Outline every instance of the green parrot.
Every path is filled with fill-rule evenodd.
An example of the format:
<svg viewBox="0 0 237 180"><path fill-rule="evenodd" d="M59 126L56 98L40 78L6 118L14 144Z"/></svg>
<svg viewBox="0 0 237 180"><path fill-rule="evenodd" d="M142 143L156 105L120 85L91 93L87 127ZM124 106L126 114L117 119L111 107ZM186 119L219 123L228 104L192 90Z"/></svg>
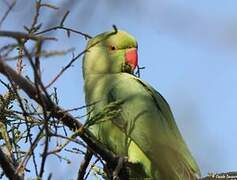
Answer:
<svg viewBox="0 0 237 180"><path fill-rule="evenodd" d="M187 147L178 129L169 106L165 99L151 86L133 74L134 70L137 66L138 60L137 50L138 46L135 38L126 32L118 30L117 33L107 32L97 35L88 42L87 49L83 59L83 74L84 80L85 100L88 107L89 120L89 129L97 139L113 152L118 155L127 156L130 163L134 165L129 173L129 178L134 179L177 180L190 180L197 179L200 174L198 166ZM118 111L114 117L96 122L90 123L93 118L105 111L106 107L116 102L120 102Z"/></svg>

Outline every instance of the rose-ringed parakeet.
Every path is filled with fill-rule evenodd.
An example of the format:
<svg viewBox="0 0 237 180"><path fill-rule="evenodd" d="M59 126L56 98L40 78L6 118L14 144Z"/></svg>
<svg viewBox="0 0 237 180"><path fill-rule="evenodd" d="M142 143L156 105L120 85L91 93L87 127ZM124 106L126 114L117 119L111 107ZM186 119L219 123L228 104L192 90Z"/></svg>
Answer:
<svg viewBox="0 0 237 180"><path fill-rule="evenodd" d="M85 82L84 88L85 92L85 99L88 106L89 120L99 114L103 113L105 108L114 102L121 102L118 113L113 117L109 119L92 123L88 128L102 144L117 155L127 156L130 163L134 164L134 168L131 168L130 178L141 179L148 178L158 180L191 180L196 179L199 174L199 169L196 163L186 145L178 129L168 103L165 100L158 92L147 83L132 74L137 65L137 41L132 35L120 30L117 33L107 32L97 35L89 41L87 46L88 50L85 54L83 60L83 74Z"/></svg>

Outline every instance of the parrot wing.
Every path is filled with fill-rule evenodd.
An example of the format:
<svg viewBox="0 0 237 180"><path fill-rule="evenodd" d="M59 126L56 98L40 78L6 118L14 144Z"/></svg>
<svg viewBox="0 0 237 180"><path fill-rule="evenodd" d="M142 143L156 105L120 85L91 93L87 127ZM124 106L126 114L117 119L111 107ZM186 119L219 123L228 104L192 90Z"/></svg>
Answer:
<svg viewBox="0 0 237 180"><path fill-rule="evenodd" d="M133 76L125 73L121 73L113 78L113 82L109 91L108 92L108 103L115 101L123 101L121 108L121 115L112 122L123 131L127 139L128 155L131 161L142 164L152 177L159 177L162 179L178 179L182 180L189 179L197 179L196 177L199 173L198 167L187 147L178 129L168 103L165 100L157 91L148 84Z"/></svg>

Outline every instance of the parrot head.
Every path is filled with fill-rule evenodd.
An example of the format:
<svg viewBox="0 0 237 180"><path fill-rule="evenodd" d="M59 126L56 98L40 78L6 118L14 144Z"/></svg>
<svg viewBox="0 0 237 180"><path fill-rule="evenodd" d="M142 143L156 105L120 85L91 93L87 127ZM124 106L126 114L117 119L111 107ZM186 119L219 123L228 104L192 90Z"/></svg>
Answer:
<svg viewBox="0 0 237 180"><path fill-rule="evenodd" d="M134 37L126 32L118 30L117 33L110 32L106 32L98 35L93 38L88 42L87 47L88 50L86 52L83 59L83 73L84 77L89 74L98 74L117 73L126 72L132 74L137 65L138 61L137 48L137 43Z"/></svg>

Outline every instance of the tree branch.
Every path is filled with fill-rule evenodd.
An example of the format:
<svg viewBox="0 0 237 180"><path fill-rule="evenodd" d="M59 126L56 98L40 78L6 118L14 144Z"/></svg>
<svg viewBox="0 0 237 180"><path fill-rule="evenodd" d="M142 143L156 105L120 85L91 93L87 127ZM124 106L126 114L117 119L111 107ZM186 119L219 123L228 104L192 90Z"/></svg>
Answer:
<svg viewBox="0 0 237 180"><path fill-rule="evenodd" d="M13 82L17 85L19 86L19 88L23 89L28 96L42 106L48 111L51 112L52 117L56 118L57 119L70 129L76 132L78 132L78 136L79 136L87 143L90 148L91 149L102 157L102 159L106 161L110 166L116 168L116 167L118 163L119 157L112 152L110 151L106 148L98 141L96 139L88 130L83 128L83 124L81 123L70 114L64 110L54 103L42 93L38 93L36 88L33 83L28 80L20 75L14 70L0 59L0 73L1 73L6 76L9 80ZM40 98L37 96L41 96Z"/></svg>
<svg viewBox="0 0 237 180"><path fill-rule="evenodd" d="M23 180L23 178L17 174L15 174L16 170L14 166L9 159L4 153L0 147L0 164L4 172L9 179L11 180L15 179L13 180Z"/></svg>
<svg viewBox="0 0 237 180"><path fill-rule="evenodd" d="M28 39L36 41L52 40L57 40L56 38L52 37L41 36L37 36L33 34L29 34L21 32L7 31L0 31L0 37L8 37L13 38L17 40L27 39L28 41Z"/></svg>
<svg viewBox="0 0 237 180"><path fill-rule="evenodd" d="M6 18L7 18L8 15L11 11L15 5L16 4L16 0L15 0L10 4L9 5L9 6L7 10L4 14L0 21L0 28L1 26Z"/></svg>
<svg viewBox="0 0 237 180"><path fill-rule="evenodd" d="M84 157L84 159L80 166L80 168L78 172L78 176L77 180L84 180L84 177L88 166L91 160L93 154L88 148L87 151Z"/></svg>

